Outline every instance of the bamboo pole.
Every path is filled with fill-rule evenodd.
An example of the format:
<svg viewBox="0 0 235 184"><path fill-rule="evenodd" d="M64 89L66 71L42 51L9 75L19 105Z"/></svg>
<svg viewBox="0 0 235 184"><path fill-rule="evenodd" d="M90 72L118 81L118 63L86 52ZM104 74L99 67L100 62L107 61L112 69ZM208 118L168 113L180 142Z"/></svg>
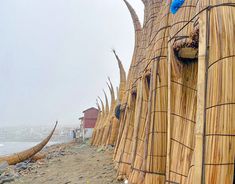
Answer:
<svg viewBox="0 0 235 184"><path fill-rule="evenodd" d="M167 54L168 58L167 62L168 60L168 106L167 117L168 115L167 124L167 153L166 170L166 180L169 180L170 178L170 168L171 162L170 164L171 158L171 45L168 39L168 52Z"/></svg>
<svg viewBox="0 0 235 184"><path fill-rule="evenodd" d="M204 11L200 16L199 22L200 30L199 48L198 65L198 90L197 97L198 95L197 106L196 126L195 137L196 137L195 144L195 166L194 183L196 184L200 181L202 183L203 183L203 179L202 181L203 175L203 159L204 150L203 152L204 146L204 137L205 119L206 93L205 88L206 90L206 64L208 59L207 56L207 26L208 28L207 16L208 12Z"/></svg>

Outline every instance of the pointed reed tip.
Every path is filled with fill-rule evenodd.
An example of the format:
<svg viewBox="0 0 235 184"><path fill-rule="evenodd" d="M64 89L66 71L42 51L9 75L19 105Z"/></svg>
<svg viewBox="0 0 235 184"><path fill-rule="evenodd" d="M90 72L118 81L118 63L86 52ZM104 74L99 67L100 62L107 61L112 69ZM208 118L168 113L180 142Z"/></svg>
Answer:
<svg viewBox="0 0 235 184"><path fill-rule="evenodd" d="M110 90L110 86L108 82L106 82L106 83Z"/></svg>

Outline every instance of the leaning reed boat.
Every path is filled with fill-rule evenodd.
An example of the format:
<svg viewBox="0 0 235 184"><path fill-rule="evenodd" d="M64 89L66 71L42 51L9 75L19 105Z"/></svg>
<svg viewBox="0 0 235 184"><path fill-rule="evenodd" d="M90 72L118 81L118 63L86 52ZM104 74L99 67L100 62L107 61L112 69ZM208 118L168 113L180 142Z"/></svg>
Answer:
<svg viewBox="0 0 235 184"><path fill-rule="evenodd" d="M32 157L42 150L44 146L48 143L52 136L56 128L58 123L56 121L56 123L53 129L49 135L40 143L33 147L24 151L7 156L0 156L0 163L5 161L10 165L14 165L16 164L24 161L31 158Z"/></svg>

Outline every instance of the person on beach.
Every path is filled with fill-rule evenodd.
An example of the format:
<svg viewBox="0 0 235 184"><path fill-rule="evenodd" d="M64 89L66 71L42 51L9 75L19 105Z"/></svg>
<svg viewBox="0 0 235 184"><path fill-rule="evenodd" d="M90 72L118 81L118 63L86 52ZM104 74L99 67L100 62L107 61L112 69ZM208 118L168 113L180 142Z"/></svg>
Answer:
<svg viewBox="0 0 235 184"><path fill-rule="evenodd" d="M76 139L76 131L74 130L72 130L72 135L74 142Z"/></svg>

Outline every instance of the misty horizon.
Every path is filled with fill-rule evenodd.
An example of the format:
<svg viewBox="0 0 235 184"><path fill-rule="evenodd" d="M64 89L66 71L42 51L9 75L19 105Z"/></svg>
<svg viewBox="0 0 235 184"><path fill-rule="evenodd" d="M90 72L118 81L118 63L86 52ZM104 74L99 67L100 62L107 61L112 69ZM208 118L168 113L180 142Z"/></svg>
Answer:
<svg viewBox="0 0 235 184"><path fill-rule="evenodd" d="M1 87L0 96L0 126L45 126L43 125L53 126L57 119L61 125L66 125L75 124L79 122L78 118L82 116L82 111L91 107L96 107L96 98L99 96L104 99L103 93L103 89L109 94L108 88L106 84L107 78L110 77L114 87L119 86L119 72L117 62L111 50L114 48L121 59L127 73L128 71L133 53L134 39L134 31L131 17L128 10L123 1L97 1L53 0L49 1L43 0L34 0L36 1L24 0L20 1L14 0L0 2L0 83ZM143 20L143 5L141 1L130 0L130 2L137 12L141 20Z"/></svg>

